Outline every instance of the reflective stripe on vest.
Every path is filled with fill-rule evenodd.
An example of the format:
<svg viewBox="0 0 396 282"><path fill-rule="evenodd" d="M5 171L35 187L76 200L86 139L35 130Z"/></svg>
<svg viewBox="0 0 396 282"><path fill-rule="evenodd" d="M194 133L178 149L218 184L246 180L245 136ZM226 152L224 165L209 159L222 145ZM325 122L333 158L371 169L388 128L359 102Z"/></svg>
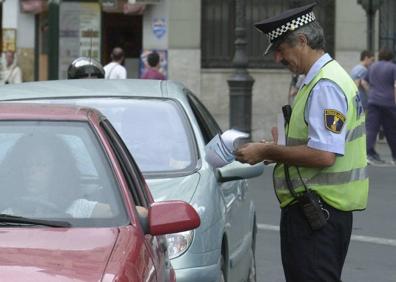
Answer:
<svg viewBox="0 0 396 282"><path fill-rule="evenodd" d="M366 134L365 124L363 123L357 127L351 130L347 130L346 137L346 141L349 142L361 137ZM306 145L307 144L307 140L288 137L287 140L287 144L290 146Z"/></svg>
<svg viewBox="0 0 396 282"><path fill-rule="evenodd" d="M348 130L346 134L346 142L350 142L363 136L366 134L365 123L363 123L351 130Z"/></svg>
<svg viewBox="0 0 396 282"><path fill-rule="evenodd" d="M368 176L366 167L362 168L359 168L348 171L338 172L327 172L319 174L311 178L298 178L291 180L293 187L298 187L302 186L301 179L303 180L306 185L326 185L330 183L333 185L339 185L359 180L365 180ZM280 178L274 177L274 183L277 189L287 189L286 182L284 178Z"/></svg>

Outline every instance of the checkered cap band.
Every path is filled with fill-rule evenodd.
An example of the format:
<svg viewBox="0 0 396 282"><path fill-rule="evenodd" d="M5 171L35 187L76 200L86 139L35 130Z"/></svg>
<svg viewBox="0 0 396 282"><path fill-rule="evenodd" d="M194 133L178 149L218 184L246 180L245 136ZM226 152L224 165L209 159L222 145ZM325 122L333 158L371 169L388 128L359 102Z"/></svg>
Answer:
<svg viewBox="0 0 396 282"><path fill-rule="evenodd" d="M314 14L312 10L311 12L301 16L279 27L272 31L267 34L269 38L270 42L272 42L284 34L289 31L292 31L302 26L314 21L316 19Z"/></svg>

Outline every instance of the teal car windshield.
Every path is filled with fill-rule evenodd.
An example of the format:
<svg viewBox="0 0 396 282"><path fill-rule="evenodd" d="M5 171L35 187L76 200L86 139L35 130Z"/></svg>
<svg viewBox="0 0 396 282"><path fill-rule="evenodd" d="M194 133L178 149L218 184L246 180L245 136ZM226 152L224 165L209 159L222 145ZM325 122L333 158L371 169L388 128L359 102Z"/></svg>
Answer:
<svg viewBox="0 0 396 282"><path fill-rule="evenodd" d="M69 104L75 104L81 106L87 106L95 108L102 112L109 120L117 131L130 151L143 173L148 173L152 174L161 173L181 173L193 170L196 166L197 159L194 147L194 139L191 127L188 122L187 117L180 106L174 101L170 99L136 98L128 99L111 97L113 98L87 98L59 99L45 100L47 102L60 104L64 103ZM36 100L41 103L43 100Z"/></svg>

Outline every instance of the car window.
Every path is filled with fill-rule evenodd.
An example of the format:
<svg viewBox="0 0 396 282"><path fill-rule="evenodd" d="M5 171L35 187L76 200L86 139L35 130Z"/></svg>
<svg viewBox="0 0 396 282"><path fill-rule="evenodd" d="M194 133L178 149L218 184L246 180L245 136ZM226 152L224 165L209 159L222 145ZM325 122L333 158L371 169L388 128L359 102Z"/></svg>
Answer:
<svg viewBox="0 0 396 282"><path fill-rule="evenodd" d="M69 148L71 153L73 154L73 158L75 159L78 171L87 178L99 179L99 174L96 168L89 152L85 147L83 141L78 136L68 135L62 135L62 138Z"/></svg>
<svg viewBox="0 0 396 282"><path fill-rule="evenodd" d="M210 113L194 94L185 89L190 105L196 117L198 122L206 144L217 134L221 134L222 132L219 126L215 120Z"/></svg>
<svg viewBox="0 0 396 282"><path fill-rule="evenodd" d="M127 223L127 217L119 189L108 160L101 146L91 128L86 122L17 121L0 121L0 187L2 195L0 202L0 213L13 215L46 219L60 219L69 221L74 226L118 226Z"/></svg>
<svg viewBox="0 0 396 282"><path fill-rule="evenodd" d="M128 183L129 190L136 205L145 207L149 207L151 199L146 192L145 182L142 175L139 170L124 143L112 125L108 120L104 119L100 124L108 136L112 147L119 161L125 177Z"/></svg>

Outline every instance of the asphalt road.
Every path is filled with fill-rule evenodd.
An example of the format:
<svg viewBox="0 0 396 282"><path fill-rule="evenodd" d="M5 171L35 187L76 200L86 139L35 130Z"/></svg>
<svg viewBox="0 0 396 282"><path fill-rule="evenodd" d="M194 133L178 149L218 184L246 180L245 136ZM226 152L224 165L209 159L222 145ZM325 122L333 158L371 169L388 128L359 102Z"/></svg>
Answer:
<svg viewBox="0 0 396 282"><path fill-rule="evenodd" d="M396 282L396 166L380 167L369 166L370 187L368 207L365 211L354 213L354 226L352 238L344 267L342 278L343 282ZM277 200L272 187L272 167L268 167L262 176L251 180L250 185L250 194L254 199L257 211L258 231L256 252L257 268L257 279L261 282L277 282L285 281L280 256L279 224L280 212ZM389 159L389 153L385 144L379 144L378 146L385 159Z"/></svg>

